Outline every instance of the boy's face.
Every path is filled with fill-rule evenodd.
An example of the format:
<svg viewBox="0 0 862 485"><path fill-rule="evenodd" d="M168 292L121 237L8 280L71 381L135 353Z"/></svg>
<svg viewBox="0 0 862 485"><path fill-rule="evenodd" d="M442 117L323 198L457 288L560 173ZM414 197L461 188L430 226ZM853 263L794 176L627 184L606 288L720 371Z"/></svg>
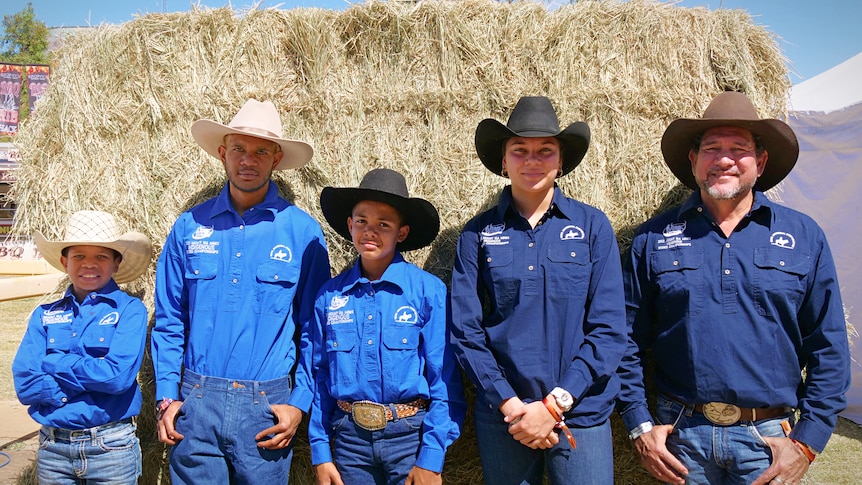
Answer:
<svg viewBox="0 0 862 485"><path fill-rule="evenodd" d="M65 256L61 256L61 262L73 285L73 291L78 300L82 300L88 293L101 289L106 285L116 272L121 260L112 249L99 246L81 245L67 247Z"/></svg>
<svg viewBox="0 0 862 485"><path fill-rule="evenodd" d="M347 222L354 246L357 250L362 260L363 265L378 262L388 265L394 256L397 244L405 239L409 232L409 226L402 225L400 215L396 209L388 204L376 201L364 200L355 205L352 212L352 216L348 218Z"/></svg>

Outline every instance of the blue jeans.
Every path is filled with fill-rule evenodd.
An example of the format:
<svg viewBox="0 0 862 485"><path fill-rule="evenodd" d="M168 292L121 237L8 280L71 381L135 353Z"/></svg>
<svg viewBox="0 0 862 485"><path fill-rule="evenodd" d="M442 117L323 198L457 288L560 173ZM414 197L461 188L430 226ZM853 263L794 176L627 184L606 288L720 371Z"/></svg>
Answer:
<svg viewBox="0 0 862 485"><path fill-rule="evenodd" d="M565 436L561 434L559 443L548 450L534 450L516 441L508 432L508 424L504 422L502 413L485 411L477 405L474 417L476 435L485 483L491 485L542 485L545 472L550 485L574 484L593 485L613 484L613 446L609 420L598 426L587 428L570 428L578 447L573 450Z"/></svg>
<svg viewBox="0 0 862 485"><path fill-rule="evenodd" d="M187 370L184 374L180 394L183 401L175 427L185 438L170 449L170 472L173 485L192 484L287 484L293 452L292 444L281 450L270 450L259 448L254 436L277 423L269 403L286 403L291 393L291 382L289 377L268 381L232 380L199 375Z"/></svg>
<svg viewBox="0 0 862 485"><path fill-rule="evenodd" d="M384 429L376 431L370 431L362 428L354 423L349 415L340 411L344 416L335 420L333 438L334 448L333 457L343 482L348 485L359 484L394 485L404 483L410 471L415 464L421 441L421 430L426 411L421 409L415 416L390 421Z"/></svg>
<svg viewBox="0 0 862 485"><path fill-rule="evenodd" d="M83 430L72 430L43 426L40 431L37 465L38 480L40 484L62 485L69 484L102 484L131 485L137 483L137 478L141 475L142 463L140 444L136 434L136 428L130 419Z"/></svg>
<svg viewBox="0 0 862 485"><path fill-rule="evenodd" d="M772 458L771 450L762 437L785 437L781 422L792 417L791 413L779 418L754 421L741 421L733 425L722 426L712 423L702 414L693 412L692 406L686 406L659 396L656 417L661 424L671 424L675 427L667 442L668 450L687 467L689 472L685 484L748 484L755 480L770 466Z"/></svg>

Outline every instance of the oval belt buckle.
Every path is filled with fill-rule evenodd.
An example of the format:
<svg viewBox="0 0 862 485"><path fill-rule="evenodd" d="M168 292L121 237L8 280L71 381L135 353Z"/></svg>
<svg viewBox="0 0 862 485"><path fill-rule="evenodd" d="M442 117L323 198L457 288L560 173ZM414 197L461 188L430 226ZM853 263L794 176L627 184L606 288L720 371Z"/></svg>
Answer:
<svg viewBox="0 0 862 485"><path fill-rule="evenodd" d="M741 418L741 411L739 407L731 404L716 402L710 402L703 405L703 413L708 420L714 424L726 426L736 423Z"/></svg>

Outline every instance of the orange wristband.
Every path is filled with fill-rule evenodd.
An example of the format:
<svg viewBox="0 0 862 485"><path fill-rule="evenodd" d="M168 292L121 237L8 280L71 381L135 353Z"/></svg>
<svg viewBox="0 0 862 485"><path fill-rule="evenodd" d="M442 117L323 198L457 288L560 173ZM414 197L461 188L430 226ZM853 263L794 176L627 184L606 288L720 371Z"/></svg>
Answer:
<svg viewBox="0 0 862 485"><path fill-rule="evenodd" d="M546 396L542 401L546 408L550 413L556 422L555 427L563 431L572 448L575 449L576 447L576 442L571 432L567 426L563 418L557 411L555 407L549 402Z"/></svg>
<svg viewBox="0 0 862 485"><path fill-rule="evenodd" d="M802 443L794 439L790 439L803 453L809 461L810 464L815 460L816 456L809 448L809 447Z"/></svg>

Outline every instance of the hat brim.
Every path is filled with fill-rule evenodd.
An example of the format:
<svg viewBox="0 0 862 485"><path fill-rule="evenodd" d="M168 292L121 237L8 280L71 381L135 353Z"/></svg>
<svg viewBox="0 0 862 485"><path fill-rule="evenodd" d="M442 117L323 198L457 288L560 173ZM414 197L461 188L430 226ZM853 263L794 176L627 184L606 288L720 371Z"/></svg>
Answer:
<svg viewBox="0 0 862 485"><path fill-rule="evenodd" d="M221 158L217 148L223 144L224 136L231 134L238 134L255 137L271 141L279 145L284 154L279 164L275 166L274 170L282 170L302 167L310 161L313 155L313 148L310 144L298 140L286 139L254 132L232 128L212 120L202 119L194 122L191 128L192 136L201 148L211 155L220 160Z"/></svg>
<svg viewBox="0 0 862 485"><path fill-rule="evenodd" d="M341 188L325 187L321 192L320 198L321 208L326 221L339 235L352 242L352 238L347 225L347 218L351 216L354 207L359 201L370 200L385 203L395 208L404 219L403 223L410 226L410 231L404 241L398 243L397 248L401 251L408 251L418 249L429 245L436 237L439 231L440 224L438 212L430 202L420 198L407 198L373 189L357 188Z"/></svg>
<svg viewBox="0 0 862 485"><path fill-rule="evenodd" d="M63 272L66 271L62 264L61 258L63 249L72 246L96 246L108 248L116 251L123 256L117 272L112 276L116 283L126 283L134 280L143 274L149 267L152 255L152 246L146 235L138 232L127 232L115 241L104 242L100 241L50 241L37 230L34 234L34 241L43 259L54 267Z"/></svg>
<svg viewBox="0 0 862 485"><path fill-rule="evenodd" d="M755 190L765 191L775 186L788 175L795 165L799 152L798 140L790 127L785 123L776 119L746 120L732 119L692 119L684 118L672 121L661 138L661 148L664 160L668 167L680 182L694 190L698 189L692 170L689 154L695 138L710 128L725 126L732 126L746 129L759 136L768 154L767 162L763 172L755 184Z"/></svg>
<svg viewBox="0 0 862 485"><path fill-rule="evenodd" d="M484 166L490 171L498 175L502 173L503 145L505 140L514 137L536 138L541 137L555 137L561 142L563 156L562 175L568 174L582 161L587 151L590 140L590 130L587 124L583 122L574 122L558 133L539 131L531 131L515 132L502 123L491 118L480 121L475 134L475 144L477 153Z"/></svg>

